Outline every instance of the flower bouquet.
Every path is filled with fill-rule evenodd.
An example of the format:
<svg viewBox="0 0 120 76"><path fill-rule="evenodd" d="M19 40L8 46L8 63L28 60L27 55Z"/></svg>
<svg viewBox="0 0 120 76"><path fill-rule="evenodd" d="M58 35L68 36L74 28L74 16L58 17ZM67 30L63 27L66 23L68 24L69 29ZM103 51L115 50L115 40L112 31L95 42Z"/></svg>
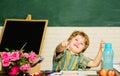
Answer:
<svg viewBox="0 0 120 76"><path fill-rule="evenodd" d="M32 63L34 62L35 59L36 61L37 55L36 56L35 52L31 51L30 53L24 52L24 50L19 50L21 51L17 50L11 50L11 51L7 48L5 49L7 50L1 53L2 62L2 66L7 68L11 71L8 72L9 75L17 75L21 72L25 72L30 68Z"/></svg>

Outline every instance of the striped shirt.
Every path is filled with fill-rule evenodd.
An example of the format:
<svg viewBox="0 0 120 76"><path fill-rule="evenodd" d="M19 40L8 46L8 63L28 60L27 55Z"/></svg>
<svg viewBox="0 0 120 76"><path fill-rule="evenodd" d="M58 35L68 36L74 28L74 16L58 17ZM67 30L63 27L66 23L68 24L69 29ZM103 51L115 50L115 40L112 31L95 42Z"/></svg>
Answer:
<svg viewBox="0 0 120 76"><path fill-rule="evenodd" d="M88 67L87 66L88 63L91 59L87 57L85 57L82 53L78 54L71 54L69 50L67 49L62 52L58 54L55 52L53 58L53 71L69 70L78 70L80 68L84 70Z"/></svg>

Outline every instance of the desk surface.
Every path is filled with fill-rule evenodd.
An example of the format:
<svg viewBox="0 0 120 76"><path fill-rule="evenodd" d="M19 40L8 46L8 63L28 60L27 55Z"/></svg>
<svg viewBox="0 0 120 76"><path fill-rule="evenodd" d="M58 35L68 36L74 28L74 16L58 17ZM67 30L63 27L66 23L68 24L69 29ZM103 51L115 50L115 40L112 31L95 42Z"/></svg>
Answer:
<svg viewBox="0 0 120 76"><path fill-rule="evenodd" d="M99 76L97 72L98 71L81 71L82 76L83 75L83 73L87 75L84 76ZM8 76L7 73L4 73L0 72L0 76ZM116 76L120 76L120 72L116 71ZM42 75L43 76L48 76L48 73L47 75L44 71ZM75 74L72 72L81 72L79 71L70 71L72 76L72 74ZM68 73L67 71L66 75ZM63 76L65 75L60 75ZM77 76L79 76L78 74ZM26 74L26 76L27 76L27 75ZM80 74L80 76L81 76L81 75Z"/></svg>

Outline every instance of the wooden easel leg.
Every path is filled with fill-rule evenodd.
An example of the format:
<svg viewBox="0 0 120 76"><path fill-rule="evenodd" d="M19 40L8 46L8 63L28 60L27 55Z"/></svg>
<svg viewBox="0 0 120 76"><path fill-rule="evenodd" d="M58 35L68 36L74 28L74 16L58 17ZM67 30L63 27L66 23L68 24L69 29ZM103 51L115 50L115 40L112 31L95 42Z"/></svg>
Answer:
<svg viewBox="0 0 120 76"><path fill-rule="evenodd" d="M32 15L30 14L28 14L28 16L26 18L27 21L30 21L32 19Z"/></svg>

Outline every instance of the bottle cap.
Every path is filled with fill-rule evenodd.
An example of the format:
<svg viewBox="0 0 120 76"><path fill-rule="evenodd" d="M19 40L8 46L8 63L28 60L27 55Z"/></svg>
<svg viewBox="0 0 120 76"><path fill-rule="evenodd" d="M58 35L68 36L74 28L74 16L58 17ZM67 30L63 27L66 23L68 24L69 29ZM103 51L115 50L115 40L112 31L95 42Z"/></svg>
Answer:
<svg viewBox="0 0 120 76"><path fill-rule="evenodd" d="M112 44L110 43L105 43L105 48L113 47L112 46Z"/></svg>

